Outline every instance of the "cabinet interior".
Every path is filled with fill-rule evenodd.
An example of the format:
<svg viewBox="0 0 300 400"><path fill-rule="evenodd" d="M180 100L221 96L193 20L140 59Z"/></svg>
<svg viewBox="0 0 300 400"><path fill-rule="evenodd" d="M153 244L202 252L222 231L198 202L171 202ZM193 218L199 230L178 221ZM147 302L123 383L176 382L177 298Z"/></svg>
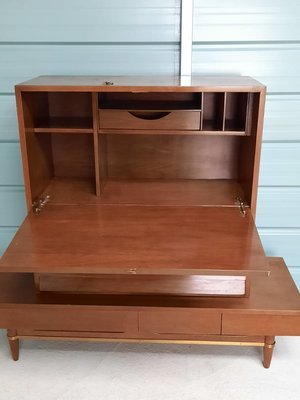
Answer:
<svg viewBox="0 0 300 400"><path fill-rule="evenodd" d="M112 92L97 93L77 92L24 92L22 96L27 154L32 202L40 196L49 195L52 203L138 204L161 205L214 205L235 206L240 196L251 208L259 93L235 92ZM174 124L195 115L189 112L198 113L199 121L195 119L198 130L193 127L174 129ZM113 115L108 114L111 128L101 129L101 111L106 112L111 110ZM128 117L129 125L119 128L118 121Z"/></svg>

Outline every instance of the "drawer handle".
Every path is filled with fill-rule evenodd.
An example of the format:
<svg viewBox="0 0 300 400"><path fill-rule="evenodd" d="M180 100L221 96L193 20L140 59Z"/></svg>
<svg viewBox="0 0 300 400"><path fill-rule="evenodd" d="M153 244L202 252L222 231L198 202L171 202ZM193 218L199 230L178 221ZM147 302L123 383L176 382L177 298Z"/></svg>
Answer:
<svg viewBox="0 0 300 400"><path fill-rule="evenodd" d="M158 120L163 118L170 114L170 112L156 112L140 111L142 112L136 111L129 111L130 114L136 118L146 120Z"/></svg>

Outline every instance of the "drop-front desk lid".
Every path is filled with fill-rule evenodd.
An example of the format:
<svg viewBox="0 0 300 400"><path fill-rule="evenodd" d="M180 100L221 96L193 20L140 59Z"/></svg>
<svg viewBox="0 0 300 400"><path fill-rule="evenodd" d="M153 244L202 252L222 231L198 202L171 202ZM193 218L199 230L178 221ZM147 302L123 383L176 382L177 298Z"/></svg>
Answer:
<svg viewBox="0 0 300 400"><path fill-rule="evenodd" d="M257 273L268 273L269 268L250 210L243 218L238 207L156 206L88 205L58 205L48 204L38 216L31 212L24 221L10 245L0 261L0 272L68 273L100 273L183 274L202 274L221 271L234 274Z"/></svg>

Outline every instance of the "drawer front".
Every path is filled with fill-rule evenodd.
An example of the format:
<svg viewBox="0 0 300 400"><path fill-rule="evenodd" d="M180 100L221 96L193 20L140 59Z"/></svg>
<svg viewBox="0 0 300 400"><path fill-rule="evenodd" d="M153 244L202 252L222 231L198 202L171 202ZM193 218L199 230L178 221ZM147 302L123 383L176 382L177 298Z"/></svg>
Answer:
<svg viewBox="0 0 300 400"><path fill-rule="evenodd" d="M138 130L200 130L200 111L183 110L167 111L135 111L121 110L101 109L99 112L99 123L100 129L112 129L127 130L129 129Z"/></svg>
<svg viewBox="0 0 300 400"><path fill-rule="evenodd" d="M139 312L139 328L140 334L182 334L184 335L189 334L193 335L202 334L220 334L221 328L221 314L217 312L198 310L156 310L154 311L145 311Z"/></svg>
<svg viewBox="0 0 300 400"><path fill-rule="evenodd" d="M54 308L39 307L19 309L21 308L0 310L0 328L22 328L27 329L50 330L75 331L88 331L106 334L137 334L138 328L138 316L136 311L119 311L87 309L83 307L67 306L61 307Z"/></svg>
<svg viewBox="0 0 300 400"><path fill-rule="evenodd" d="M251 315L243 314L224 314L222 321L222 334L245 335L262 335L266 336L287 335L300 335L300 311L298 315L267 315L249 314Z"/></svg>

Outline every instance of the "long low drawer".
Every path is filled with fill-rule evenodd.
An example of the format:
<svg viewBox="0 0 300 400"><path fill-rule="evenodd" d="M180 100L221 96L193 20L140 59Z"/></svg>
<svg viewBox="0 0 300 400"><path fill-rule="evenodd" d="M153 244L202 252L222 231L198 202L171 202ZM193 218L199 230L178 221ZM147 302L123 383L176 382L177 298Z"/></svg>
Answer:
<svg viewBox="0 0 300 400"><path fill-rule="evenodd" d="M14 327L26 329L73 331L86 331L102 333L107 336L117 334L125 335L127 334L136 335L138 331L138 313L134 311L100 310L83 307L69 306L65 305L62 307L26 307L10 309L10 308L0 310L0 328L5 328Z"/></svg>
<svg viewBox="0 0 300 400"><path fill-rule="evenodd" d="M266 315L252 314L223 314L222 323L222 334L235 335L264 335L268 336L285 335L300 335L300 313L293 315L272 315L264 314Z"/></svg>
<svg viewBox="0 0 300 400"><path fill-rule="evenodd" d="M165 310L143 311L139 312L139 330L140 334L157 334L161 335L176 334L184 334L182 335L191 334L220 334L221 328L221 313L207 310L183 310L179 309L173 310Z"/></svg>
<svg viewBox="0 0 300 400"><path fill-rule="evenodd" d="M200 110L184 110L164 111L142 110L99 109L99 129L111 129L126 130L130 129L135 130L200 130Z"/></svg>

